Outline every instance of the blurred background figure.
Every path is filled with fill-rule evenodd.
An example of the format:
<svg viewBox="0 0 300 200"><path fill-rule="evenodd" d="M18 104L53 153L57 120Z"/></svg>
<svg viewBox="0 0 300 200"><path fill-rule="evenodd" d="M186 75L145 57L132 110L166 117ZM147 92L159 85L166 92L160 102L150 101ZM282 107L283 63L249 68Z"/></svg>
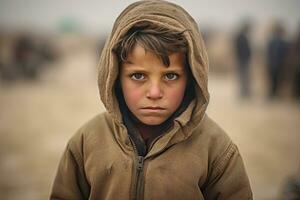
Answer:
<svg viewBox="0 0 300 200"><path fill-rule="evenodd" d="M0 41L0 77L3 81L10 82L22 79L31 80L36 80L39 76L42 68L46 66L45 64L50 63L56 60L58 55L57 54L52 46L48 41L49 38L47 39L40 36L36 36L33 34L29 34L21 33L13 36L1 35ZM2 40L2 46L1 44Z"/></svg>
<svg viewBox="0 0 300 200"><path fill-rule="evenodd" d="M250 43L249 39L250 23L249 21L245 21L241 26L240 29L237 34L234 41L235 45L235 51L237 62L237 67L239 79L240 93L240 97L242 98L246 98L250 97L250 68L251 50Z"/></svg>
<svg viewBox="0 0 300 200"><path fill-rule="evenodd" d="M14 66L21 77L22 76L32 79L36 78L37 74L38 66L38 61L36 56L35 55L35 51L36 51L33 40L28 36L24 35L17 39L13 54L14 58Z"/></svg>
<svg viewBox="0 0 300 200"><path fill-rule="evenodd" d="M300 23L299 23L297 32L294 39L292 40L291 44L290 59L292 71L292 78L291 76L292 85L291 83L292 89L292 93L295 98L299 100L300 100Z"/></svg>
<svg viewBox="0 0 300 200"><path fill-rule="evenodd" d="M279 95L279 89L281 88L283 79L284 68L286 63L286 59L288 47L288 45L285 39L284 38L284 33L285 33L283 25L279 22L275 22L273 26L271 31L269 40L267 42L267 68L269 88L269 98L272 99L277 96Z"/></svg>
<svg viewBox="0 0 300 200"><path fill-rule="evenodd" d="M300 198L300 169L299 167L298 173L290 176L286 179L283 185L282 193L281 196L282 200L299 200Z"/></svg>

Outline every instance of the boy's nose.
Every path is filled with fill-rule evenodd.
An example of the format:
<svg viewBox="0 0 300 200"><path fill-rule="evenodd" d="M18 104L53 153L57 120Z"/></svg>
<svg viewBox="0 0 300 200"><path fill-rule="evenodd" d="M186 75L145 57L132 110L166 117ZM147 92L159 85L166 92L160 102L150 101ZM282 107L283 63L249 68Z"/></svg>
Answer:
<svg viewBox="0 0 300 200"><path fill-rule="evenodd" d="M158 99L162 98L163 94L161 87L162 86L158 83L152 83L149 87L146 94L146 97L150 99Z"/></svg>

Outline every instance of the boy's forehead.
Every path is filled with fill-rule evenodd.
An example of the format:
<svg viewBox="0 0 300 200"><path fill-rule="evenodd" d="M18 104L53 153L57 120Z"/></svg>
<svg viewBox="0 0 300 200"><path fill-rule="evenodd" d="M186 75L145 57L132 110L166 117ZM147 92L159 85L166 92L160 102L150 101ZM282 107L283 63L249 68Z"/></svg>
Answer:
<svg viewBox="0 0 300 200"><path fill-rule="evenodd" d="M128 55L127 61L123 61L121 67L126 70L142 70L147 68L147 70L156 70L157 67L162 68L162 67L166 69L167 70L172 70L181 71L186 69L185 58L185 56L181 53L174 53L170 55L169 54L170 65L166 66L162 61L160 57L151 52L145 50L138 53L141 53L137 55L136 54Z"/></svg>
<svg viewBox="0 0 300 200"><path fill-rule="evenodd" d="M128 55L128 59L131 59L129 58L134 59L141 58L145 57L148 51L145 48L138 44L136 44L129 53Z"/></svg>
<svg viewBox="0 0 300 200"><path fill-rule="evenodd" d="M128 55L127 62L132 62L132 60L140 59L144 60L146 56L147 57L152 57L154 61L155 60L159 60L160 59L159 55L156 54L150 50L148 50L142 46L138 44L132 48L132 52L131 50ZM185 54L181 52L175 52L170 54L169 55L169 59L172 59L177 61L184 60L185 58Z"/></svg>

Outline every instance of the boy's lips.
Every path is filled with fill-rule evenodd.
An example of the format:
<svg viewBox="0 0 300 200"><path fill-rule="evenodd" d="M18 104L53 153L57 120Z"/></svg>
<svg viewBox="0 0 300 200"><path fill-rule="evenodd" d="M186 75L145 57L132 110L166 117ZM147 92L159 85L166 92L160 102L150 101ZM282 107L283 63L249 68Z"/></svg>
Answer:
<svg viewBox="0 0 300 200"><path fill-rule="evenodd" d="M144 107L141 109L146 110L165 110L165 108L154 106L147 106L149 107Z"/></svg>
<svg viewBox="0 0 300 200"><path fill-rule="evenodd" d="M148 107L144 107L141 109L141 113L144 113L146 115L161 115L161 114L166 112L166 109L162 107L150 106Z"/></svg>

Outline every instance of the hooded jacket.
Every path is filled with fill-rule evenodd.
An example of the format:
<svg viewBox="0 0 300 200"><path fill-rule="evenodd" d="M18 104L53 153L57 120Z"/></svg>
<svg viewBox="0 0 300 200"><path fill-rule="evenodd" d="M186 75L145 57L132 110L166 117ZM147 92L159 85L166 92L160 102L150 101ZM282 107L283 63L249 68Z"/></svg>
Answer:
<svg viewBox="0 0 300 200"><path fill-rule="evenodd" d="M88 199L127 200L131 199L146 200L190 200L213 199L235 200L252 199L252 194L249 182L242 159L236 146L218 125L205 114L209 99L209 94L207 88L208 60L201 34L195 21L184 9L172 3L153 0L155 1L139 1L128 6L117 18L100 57L98 82L101 99L107 111L97 116L82 126L70 140L60 162L51 193L50 199ZM129 133L130 129L125 125L115 88L119 70L117 57L114 53L113 49L118 40L135 24L141 21L147 21L174 30L180 31L189 30L183 33L188 43L188 59L191 71L195 80L194 86L195 97L181 114L173 118L173 126L153 141L145 155L139 155L137 145Z"/></svg>

